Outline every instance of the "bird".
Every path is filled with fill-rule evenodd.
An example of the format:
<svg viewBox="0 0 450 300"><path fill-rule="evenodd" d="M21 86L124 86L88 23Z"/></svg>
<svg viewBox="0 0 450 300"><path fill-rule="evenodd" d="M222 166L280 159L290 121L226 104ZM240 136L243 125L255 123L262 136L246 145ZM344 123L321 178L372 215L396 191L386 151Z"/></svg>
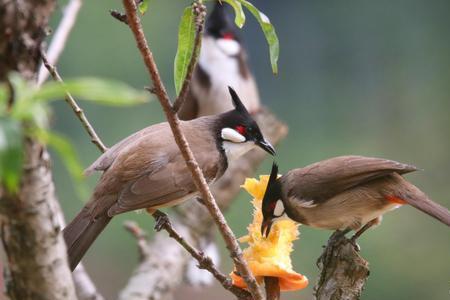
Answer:
<svg viewBox="0 0 450 300"><path fill-rule="evenodd" d="M228 15L224 4L217 1L213 10L207 20L204 35L201 46L198 62L194 71L190 85L188 94L178 113L179 118L183 120L189 120L202 116L218 114L229 110L232 108L231 104L228 100L228 94L226 86L230 86L234 88L241 97L245 106L250 113L256 113L260 108L260 102L258 90L254 77L251 72L247 60L247 54L242 44L242 40L234 23Z"/></svg>
<svg viewBox="0 0 450 300"><path fill-rule="evenodd" d="M74 269L94 241L114 216L133 210L146 209L151 213L162 207L174 206L188 199L195 197L198 193L191 175L176 143L168 123L164 122L143 129L129 136L116 144L99 157L85 172L88 176L95 171L103 171L90 199L77 215L63 231L68 251L70 269ZM265 140L257 124L252 118L233 89L228 88L234 109L222 114L202 117L189 121L180 121L180 126L209 185L221 177L227 168L229 162L257 146L274 156L275 151L271 144Z"/></svg>
<svg viewBox="0 0 450 300"><path fill-rule="evenodd" d="M278 178L278 166L274 161L267 188L263 197L262 209L263 217L261 228L261 234L266 237L270 234L272 224L278 220L289 219L302 224L321 229L337 230L344 235L352 230L356 232L351 239L352 243L369 228L380 223L383 214L406 204L410 205L450 226L450 214L448 209L434 202L421 190L405 179L402 175L416 171L417 167L390 160L360 156L340 156L321 161L302 168L290 170L284 175Z"/></svg>

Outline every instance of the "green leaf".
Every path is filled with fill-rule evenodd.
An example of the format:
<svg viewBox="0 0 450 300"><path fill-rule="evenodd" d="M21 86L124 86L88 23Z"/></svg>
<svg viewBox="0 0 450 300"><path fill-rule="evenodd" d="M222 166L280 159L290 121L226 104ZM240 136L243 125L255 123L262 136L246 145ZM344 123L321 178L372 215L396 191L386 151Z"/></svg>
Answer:
<svg viewBox="0 0 450 300"><path fill-rule="evenodd" d="M270 21L268 17L257 9L254 5L249 2L245 0L237 0L250 11L257 20L261 27L269 46L270 58L273 73L276 74L278 73L278 68L277 64L279 56L279 41L274 28Z"/></svg>
<svg viewBox="0 0 450 300"><path fill-rule="evenodd" d="M67 80L64 84L57 82L49 82L44 84L39 90L34 93L33 97L35 100L46 101L64 98L66 91L70 92L75 98L81 98L84 100L106 105L119 106L133 105L143 103L148 101L148 93L144 91L139 91L122 82L114 80L106 80L97 78L83 77L83 78Z"/></svg>
<svg viewBox="0 0 450 300"><path fill-rule="evenodd" d="M141 14L144 15L148 9L149 4L149 0L142 0L139 4L138 8Z"/></svg>
<svg viewBox="0 0 450 300"><path fill-rule="evenodd" d="M0 84L0 116L1 116L5 115L7 106L8 98L8 88L5 82L4 84Z"/></svg>
<svg viewBox="0 0 450 300"><path fill-rule="evenodd" d="M178 95L181 89L183 82L186 77L188 66L190 62L191 58L193 54L193 49L195 38L195 20L193 12L191 7L187 7L184 11L180 23L179 27L178 40L178 47L174 63L174 78L176 94Z"/></svg>
<svg viewBox="0 0 450 300"><path fill-rule="evenodd" d="M83 173L83 169L77 154L73 146L68 139L54 132L42 129L38 129L33 132L36 137L42 142L46 144L57 153L63 163L74 181L74 185L77 192L82 199L86 199L88 195L86 183L85 184Z"/></svg>
<svg viewBox="0 0 450 300"><path fill-rule="evenodd" d="M8 192L13 193L17 192L19 185L22 170L23 152L22 129L18 121L10 118L0 117L0 180Z"/></svg>
<svg viewBox="0 0 450 300"><path fill-rule="evenodd" d="M242 28L245 23L246 18L241 4L236 0L223 0L223 1L228 3L234 9L235 13L235 24L240 28Z"/></svg>

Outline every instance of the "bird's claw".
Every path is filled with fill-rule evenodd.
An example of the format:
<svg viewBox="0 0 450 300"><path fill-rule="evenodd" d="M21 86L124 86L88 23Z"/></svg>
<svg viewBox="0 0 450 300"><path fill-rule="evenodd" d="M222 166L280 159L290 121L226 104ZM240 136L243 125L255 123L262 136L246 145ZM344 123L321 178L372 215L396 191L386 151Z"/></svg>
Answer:
<svg viewBox="0 0 450 300"><path fill-rule="evenodd" d="M156 211L154 214L154 215L156 222L155 226L154 227L155 231L160 232L165 226L170 225L170 220L166 214L160 211Z"/></svg>
<svg viewBox="0 0 450 300"><path fill-rule="evenodd" d="M361 248L359 245L356 240L357 240L357 235L356 237L355 235L351 237L349 241L350 241L350 242L353 246L355 250L355 251L360 252Z"/></svg>

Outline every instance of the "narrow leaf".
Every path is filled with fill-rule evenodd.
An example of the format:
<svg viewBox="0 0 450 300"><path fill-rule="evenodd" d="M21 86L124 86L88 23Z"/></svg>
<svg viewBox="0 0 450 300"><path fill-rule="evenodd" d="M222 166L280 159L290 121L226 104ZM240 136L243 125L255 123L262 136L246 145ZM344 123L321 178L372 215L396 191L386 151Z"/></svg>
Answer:
<svg viewBox="0 0 450 300"><path fill-rule="evenodd" d="M241 4L236 0L222 0L225 2L229 4L234 9L235 13L235 24L240 28L242 28L245 23L246 18Z"/></svg>
<svg viewBox="0 0 450 300"><path fill-rule="evenodd" d="M2 116L6 113L6 109L8 100L8 89L6 83L2 83L4 84L0 84L0 116Z"/></svg>
<svg viewBox="0 0 450 300"><path fill-rule="evenodd" d="M257 20L261 27L269 46L270 58L273 73L276 74L278 73L278 68L277 64L279 56L279 41L274 28L269 19L266 15L258 10L254 5L249 2L245 0L237 0L250 11Z"/></svg>
<svg viewBox="0 0 450 300"><path fill-rule="evenodd" d="M83 77L83 78L67 80L64 84L56 82L49 82L43 85L33 96L34 99L42 101L46 101L58 99L62 99L65 95L66 91L70 92L74 97L106 105L119 106L134 105L148 101L148 93L143 91L139 91L122 82L114 80L106 80L97 78Z"/></svg>
<svg viewBox="0 0 450 300"><path fill-rule="evenodd" d="M193 12L191 7L187 7L184 11L180 23L179 27L178 40L178 47L174 63L174 79L176 94L178 95L181 89L183 82L186 77L188 66L190 61L193 54L193 49L195 38L195 20Z"/></svg>
<svg viewBox="0 0 450 300"><path fill-rule="evenodd" d="M83 177L83 169L78 156L73 146L68 139L63 136L47 130L39 129L33 132L40 141L46 144L57 153L64 165L68 171L71 177L74 182L75 189L80 197L84 199L88 196L87 187Z"/></svg>
<svg viewBox="0 0 450 300"><path fill-rule="evenodd" d="M0 117L0 181L5 187L8 192L13 193L17 192L22 171L23 152L22 135L22 129L18 121L7 117Z"/></svg>
<svg viewBox="0 0 450 300"><path fill-rule="evenodd" d="M141 14L144 15L148 9L149 4L149 0L142 0L139 4L139 6L138 7Z"/></svg>

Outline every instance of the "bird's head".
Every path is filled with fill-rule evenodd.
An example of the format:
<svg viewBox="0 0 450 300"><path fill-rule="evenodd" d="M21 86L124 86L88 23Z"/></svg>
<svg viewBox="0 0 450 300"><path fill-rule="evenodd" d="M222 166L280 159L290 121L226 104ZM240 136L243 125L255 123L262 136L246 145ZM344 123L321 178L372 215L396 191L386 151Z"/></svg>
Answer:
<svg viewBox="0 0 450 300"><path fill-rule="evenodd" d="M275 221L284 217L285 215L285 208L283 202L281 198L281 182L277 179L278 175L278 166L274 161L268 183L263 199L262 203L262 207L263 219L261 227L261 234L266 237L269 235L272 226Z"/></svg>
<svg viewBox="0 0 450 300"><path fill-rule="evenodd" d="M212 37L218 48L224 53L228 56L234 56L238 55L241 50L241 43L237 27L231 19L226 10L224 3L217 1L215 5L213 10L207 20L206 25L206 34L211 37Z"/></svg>
<svg viewBox="0 0 450 300"><path fill-rule="evenodd" d="M230 87L228 87L232 100L235 109L220 115L218 127L218 133L222 148L225 152L228 158L236 158L247 152L256 146L257 146L272 155L275 155L275 150L271 144L265 139L259 127L251 115L250 115L235 91Z"/></svg>

